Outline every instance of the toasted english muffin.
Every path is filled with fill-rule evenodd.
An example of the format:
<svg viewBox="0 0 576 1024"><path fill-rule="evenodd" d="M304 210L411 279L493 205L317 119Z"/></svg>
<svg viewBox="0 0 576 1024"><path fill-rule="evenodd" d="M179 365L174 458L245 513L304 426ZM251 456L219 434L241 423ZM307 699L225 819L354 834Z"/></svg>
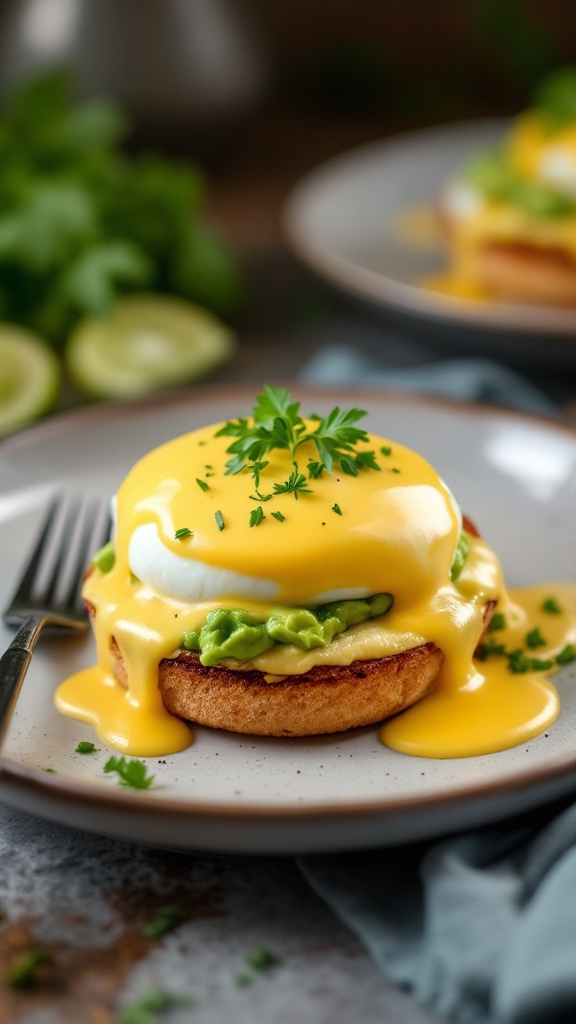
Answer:
<svg viewBox="0 0 576 1024"><path fill-rule="evenodd" d="M551 249L523 244L492 244L483 247L478 254L478 277L482 284L492 292L505 298L528 303L561 306L576 306L576 261L566 252L560 249Z"/></svg>
<svg viewBox="0 0 576 1024"><path fill-rule="evenodd" d="M224 665L204 667L195 653L183 651L175 659L163 659L159 666L159 686L165 708L175 715L203 725L239 733L274 736L304 736L339 732L381 721L407 708L428 694L436 684L445 656L432 642L386 658L354 662L348 666L316 666L302 675L293 675L274 682L267 682L263 673L256 670L232 670ZM126 686L127 680L119 647L112 641L113 666L117 679Z"/></svg>

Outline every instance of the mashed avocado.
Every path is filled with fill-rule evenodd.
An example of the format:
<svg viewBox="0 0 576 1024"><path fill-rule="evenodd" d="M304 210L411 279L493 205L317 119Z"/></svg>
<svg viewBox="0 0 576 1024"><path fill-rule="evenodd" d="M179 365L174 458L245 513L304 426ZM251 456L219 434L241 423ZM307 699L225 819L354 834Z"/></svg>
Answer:
<svg viewBox="0 0 576 1024"><path fill-rule="evenodd" d="M254 614L241 610L218 609L209 613L205 623L199 631L189 632L184 635L183 644L186 649L199 652L201 664L208 666L215 665L228 658L239 660L249 660L263 653L278 643L293 644L303 650L327 646L336 634L344 631L349 627L386 613L393 605L393 596L385 593L362 600L347 600L326 604L313 609L278 609L264 622Z"/></svg>

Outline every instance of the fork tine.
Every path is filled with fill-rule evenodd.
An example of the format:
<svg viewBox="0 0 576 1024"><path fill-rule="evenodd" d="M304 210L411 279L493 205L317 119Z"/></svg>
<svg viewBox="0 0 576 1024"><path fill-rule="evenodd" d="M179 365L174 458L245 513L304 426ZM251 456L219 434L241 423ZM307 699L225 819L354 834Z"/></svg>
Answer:
<svg viewBox="0 0 576 1024"><path fill-rule="evenodd" d="M43 555L46 542L54 523L62 500L60 496L56 496L51 502L35 547L31 555L25 571L12 598L12 604L23 603L28 599Z"/></svg>
<svg viewBox="0 0 576 1024"><path fill-rule="evenodd" d="M83 607L80 592L82 583L86 569L94 547L97 548L102 545L99 542L102 531L95 532L96 521L100 505L98 501L94 500L89 504L78 542L78 549L70 573L70 583L66 594L62 602L69 607ZM110 531L109 516L106 523L106 540Z"/></svg>
<svg viewBox="0 0 576 1024"><path fill-rule="evenodd" d="M42 592L42 602L47 605L52 604L61 573L65 552L64 543L65 545L66 538L70 539L72 535L74 525L77 520L80 503L80 499L76 498L70 504L67 510L61 537L58 554L55 559L51 574Z"/></svg>

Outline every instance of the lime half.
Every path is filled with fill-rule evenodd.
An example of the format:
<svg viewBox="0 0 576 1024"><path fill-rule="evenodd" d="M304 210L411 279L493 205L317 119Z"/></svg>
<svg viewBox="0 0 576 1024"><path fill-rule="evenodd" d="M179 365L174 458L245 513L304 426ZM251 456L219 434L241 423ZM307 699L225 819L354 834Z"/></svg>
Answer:
<svg viewBox="0 0 576 1024"><path fill-rule="evenodd" d="M84 319L71 334L65 352L66 365L72 379L79 389L91 396L101 398L129 398L200 379L219 367L233 351L234 345L232 331L206 310L183 299L160 295L136 295L120 299L106 317Z"/></svg>
<svg viewBox="0 0 576 1024"><path fill-rule="evenodd" d="M58 359L42 338L26 328L10 324L0 324L0 437L32 421L50 409L57 397L60 381L60 365Z"/></svg>

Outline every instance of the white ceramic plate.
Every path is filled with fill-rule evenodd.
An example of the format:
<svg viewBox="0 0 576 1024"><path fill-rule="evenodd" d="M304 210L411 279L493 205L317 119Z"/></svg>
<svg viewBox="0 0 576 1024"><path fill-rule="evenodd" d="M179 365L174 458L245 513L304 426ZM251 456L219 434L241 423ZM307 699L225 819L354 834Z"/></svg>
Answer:
<svg viewBox="0 0 576 1024"><path fill-rule="evenodd" d="M73 753L79 740L94 738L89 726L59 715L51 704L54 690L62 677L94 660L92 639L57 641L46 638L34 656L3 750L0 796L19 807L79 827L172 847L233 852L287 853L359 848L415 839L504 817L576 788L576 673L569 667L556 677L563 698L563 713L549 733L524 746L486 757L439 761L418 759L393 752L380 745L375 727L331 737L289 740L253 738L196 728L196 742L187 752L149 763L157 782L147 793L122 790L101 769L111 752L98 742L99 752L90 756ZM368 427L421 450L453 487L461 503L501 554L510 584L576 580L576 433L550 422L479 407L451 406L378 393L312 392L295 388L307 408L325 412L335 404L359 404L370 409ZM51 420L0 445L0 606L5 606L50 492L60 490L110 496L135 459L155 445L203 424L249 412L254 392L231 387L200 390L130 406L96 407ZM0 628L0 646L7 646L11 633Z"/></svg>
<svg viewBox="0 0 576 1024"><path fill-rule="evenodd" d="M564 348L559 351L569 357L576 348L570 341L576 336L576 310L531 306L499 302L477 302L452 298L425 289L418 282L446 267L446 254L441 244L419 245L405 241L398 229L399 215L415 208L432 207L446 183L451 179L467 157L503 138L507 124L500 120L480 120L418 131L371 143L338 156L307 175L288 197L284 212L284 227L290 245L306 264L339 288L388 309L441 323L496 330L512 336L506 343L513 343L515 333L563 336ZM461 345L471 343L465 332L459 335Z"/></svg>

